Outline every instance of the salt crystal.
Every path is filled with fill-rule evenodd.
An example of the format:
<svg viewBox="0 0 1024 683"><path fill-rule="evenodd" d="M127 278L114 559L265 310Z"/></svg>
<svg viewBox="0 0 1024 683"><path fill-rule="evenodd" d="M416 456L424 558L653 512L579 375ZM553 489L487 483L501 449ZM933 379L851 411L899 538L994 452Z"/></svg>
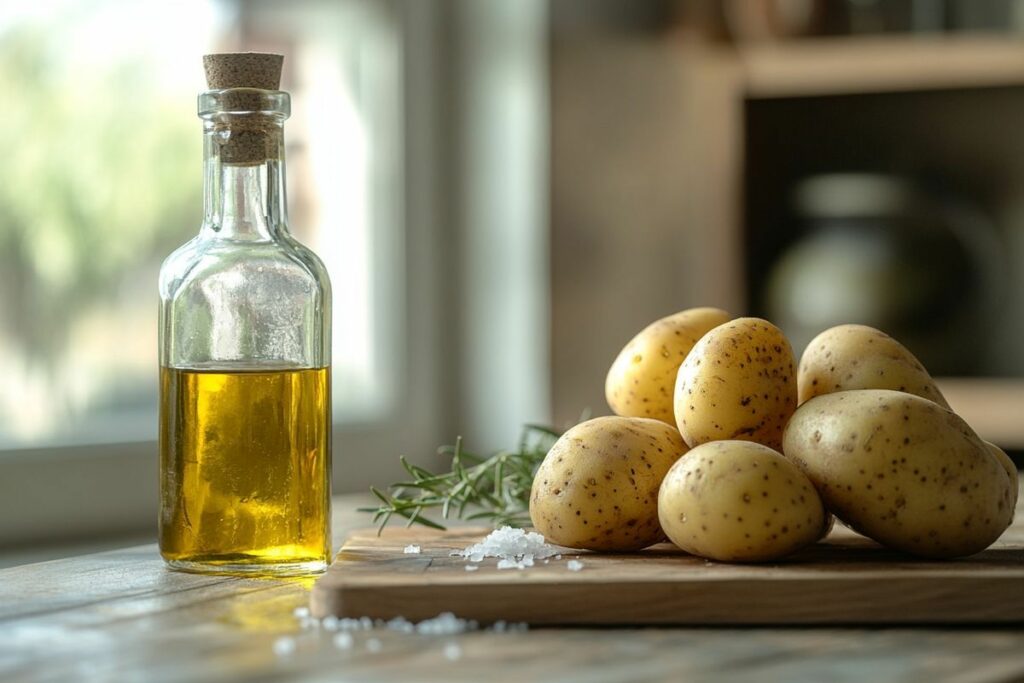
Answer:
<svg viewBox="0 0 1024 683"><path fill-rule="evenodd" d="M476 571L479 569L479 566L470 564L465 565L465 569L467 572Z"/></svg>
<svg viewBox="0 0 1024 683"><path fill-rule="evenodd" d="M413 624L403 617L396 617L385 623L386 627L390 630L405 633L412 633L415 629Z"/></svg>
<svg viewBox="0 0 1024 683"><path fill-rule="evenodd" d="M281 657L285 657L291 655L296 651L297 645L295 638L286 636L275 639L273 646L273 651L276 656Z"/></svg>
<svg viewBox="0 0 1024 683"><path fill-rule="evenodd" d="M405 547L403 551L406 554L421 554L421 549L419 545L411 544Z"/></svg>
<svg viewBox="0 0 1024 683"><path fill-rule="evenodd" d="M455 551L451 555L465 557L469 562L478 563L489 557L499 558L498 569L522 569L533 566L536 560L545 560L557 554L556 547L546 543L543 536L535 532L527 532L523 530L505 526L491 533L481 541L461 551Z"/></svg>
<svg viewBox="0 0 1024 683"><path fill-rule="evenodd" d="M566 568L571 571L577 572L582 570L584 566L584 563L578 560L569 560L566 565Z"/></svg>
<svg viewBox="0 0 1024 683"><path fill-rule="evenodd" d="M362 623L360 619L352 618L344 618L339 621L338 626L339 630L346 631L362 630Z"/></svg>
<svg viewBox="0 0 1024 683"><path fill-rule="evenodd" d="M367 617L355 618L340 618L329 616L320 622L322 628L327 631L337 631L333 639L335 646L341 649L350 649L354 643L352 631L367 631L376 628L385 628L393 632L434 636L446 636L457 635L481 629L478 621L459 618L450 612L444 612L433 618L414 623L401 616L386 621L379 619L374 620ZM529 624L497 621L488 629L497 633L526 631ZM379 638L369 638L366 642L366 649L372 652L380 651L384 645ZM467 571L479 570L476 565L467 565ZM513 565L522 568L521 562L512 561Z"/></svg>
<svg viewBox="0 0 1024 683"><path fill-rule="evenodd" d="M436 617L419 622L415 627L417 633L432 635L453 635L463 633L469 630L475 630L477 623L456 617L452 612L445 612L440 614Z"/></svg>
<svg viewBox="0 0 1024 683"><path fill-rule="evenodd" d="M450 661L455 661L461 658L462 654L462 649L457 643L449 642L444 646L444 657Z"/></svg>
<svg viewBox="0 0 1024 683"><path fill-rule="evenodd" d="M293 610L293 616L297 619L304 619L309 617L310 611L308 607L301 606L303 607L298 607Z"/></svg>

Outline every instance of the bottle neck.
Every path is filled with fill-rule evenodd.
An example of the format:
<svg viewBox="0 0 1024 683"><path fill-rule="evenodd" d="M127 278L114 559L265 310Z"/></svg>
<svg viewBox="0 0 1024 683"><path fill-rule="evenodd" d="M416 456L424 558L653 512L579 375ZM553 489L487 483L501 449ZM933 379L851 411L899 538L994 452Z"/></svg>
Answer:
<svg viewBox="0 0 1024 683"><path fill-rule="evenodd" d="M274 121L264 133L267 153L259 158L250 158L243 162L227 161L233 155L229 149L234 131L229 117L222 117L216 122L206 126L204 137L204 220L201 233L211 238L247 241L272 241L288 234L287 224L283 140L283 124Z"/></svg>

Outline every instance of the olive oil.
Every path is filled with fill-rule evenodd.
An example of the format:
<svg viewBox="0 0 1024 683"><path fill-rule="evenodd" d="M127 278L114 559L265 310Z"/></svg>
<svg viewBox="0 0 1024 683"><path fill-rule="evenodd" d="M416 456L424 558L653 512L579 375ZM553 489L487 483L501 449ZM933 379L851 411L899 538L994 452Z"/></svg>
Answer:
<svg viewBox="0 0 1024 683"><path fill-rule="evenodd" d="M267 369L235 371L161 368L160 455L162 501L160 519L160 549L167 563L174 568L199 571L217 570L267 574L302 573L324 569L330 558L330 390L328 369Z"/></svg>

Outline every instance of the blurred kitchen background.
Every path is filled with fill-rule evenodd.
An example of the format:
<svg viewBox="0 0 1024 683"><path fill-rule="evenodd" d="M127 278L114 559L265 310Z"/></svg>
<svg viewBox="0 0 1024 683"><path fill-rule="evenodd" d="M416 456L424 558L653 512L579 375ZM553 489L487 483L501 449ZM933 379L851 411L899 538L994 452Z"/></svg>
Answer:
<svg viewBox="0 0 1024 683"><path fill-rule="evenodd" d="M785 328L798 352L820 330L845 321L872 324L903 340L941 380L948 399L983 435L1018 454L1024 449L1024 110L1024 0L197 0L161 3L124 0L6 0L0 7L0 337L0 565L151 539L156 517L156 274L163 256L197 232L201 211L201 128L195 113L205 51L282 51L294 112L286 128L291 229L327 261L334 286L335 491L350 492L394 480L399 453L434 465L434 447L461 434L479 450L514 445L522 422L570 424L584 414L604 414L604 372L622 345L649 321L684 308L706 304L772 319Z"/></svg>

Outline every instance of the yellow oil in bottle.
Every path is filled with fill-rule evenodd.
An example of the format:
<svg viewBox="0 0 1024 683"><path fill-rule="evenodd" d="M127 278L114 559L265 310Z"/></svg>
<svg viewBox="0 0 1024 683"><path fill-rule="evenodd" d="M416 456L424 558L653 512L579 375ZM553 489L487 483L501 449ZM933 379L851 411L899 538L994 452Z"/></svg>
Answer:
<svg viewBox="0 0 1024 683"><path fill-rule="evenodd" d="M330 558L330 401L329 370L315 369L225 372L161 367L160 430L161 506L159 538L161 553L172 567L199 572L234 572L274 574L305 573L323 569Z"/></svg>

